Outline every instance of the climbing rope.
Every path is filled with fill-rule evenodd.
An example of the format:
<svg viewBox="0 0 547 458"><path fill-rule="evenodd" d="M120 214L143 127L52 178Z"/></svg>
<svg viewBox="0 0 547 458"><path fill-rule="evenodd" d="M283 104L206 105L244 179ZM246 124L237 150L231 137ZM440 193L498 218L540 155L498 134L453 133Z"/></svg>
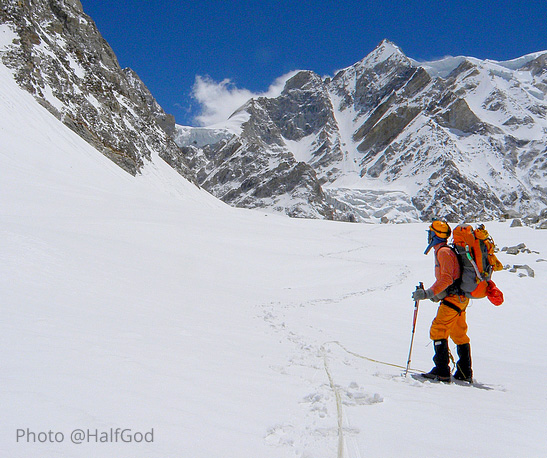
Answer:
<svg viewBox="0 0 547 458"><path fill-rule="evenodd" d="M325 347L330 344L334 344L338 346L347 353L353 356L373 363L385 365L404 370L407 368L400 365L378 360L361 355L348 349L338 341L328 341L321 345L320 349L323 357L324 368L328 378L330 386L334 394L335 398L337 414L338 446L337 458L344 458L344 445L343 422L343 413L341 397L338 388L335 384L328 362L327 352ZM416 369L409 369L409 371L416 372L423 372Z"/></svg>
<svg viewBox="0 0 547 458"><path fill-rule="evenodd" d="M327 353L324 346L322 344L321 350L323 357L324 366L329 382L331 388L334 393L336 402L337 415L338 431L338 449L337 458L343 458L344 454L344 447L343 424L343 415L341 397L338 389L334 382L328 363Z"/></svg>
<svg viewBox="0 0 547 458"><path fill-rule="evenodd" d="M359 354L352 351L348 349L342 344L338 341L328 341L323 344L322 349L324 345L333 344L337 345L349 354L355 357L366 360L373 363L380 364L405 370L406 367L392 363L387 362L378 360L365 356ZM420 373L425 371L409 368L409 371Z"/></svg>

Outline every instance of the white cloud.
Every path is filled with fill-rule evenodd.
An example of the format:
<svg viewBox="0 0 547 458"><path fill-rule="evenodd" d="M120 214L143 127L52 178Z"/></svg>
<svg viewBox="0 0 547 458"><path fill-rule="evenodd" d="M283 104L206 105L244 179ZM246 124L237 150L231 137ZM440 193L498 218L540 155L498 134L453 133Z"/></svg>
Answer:
<svg viewBox="0 0 547 458"><path fill-rule="evenodd" d="M297 71L292 71L276 79L266 92L262 93L254 93L246 89L237 88L233 82L229 79L225 79L220 82L216 82L208 76L203 77L197 74L192 91L192 96L199 104L201 108L200 112L195 118L195 122L202 126L208 126L219 123L226 120L239 108L252 98L259 97L267 97L271 98L280 96L286 81L297 73Z"/></svg>

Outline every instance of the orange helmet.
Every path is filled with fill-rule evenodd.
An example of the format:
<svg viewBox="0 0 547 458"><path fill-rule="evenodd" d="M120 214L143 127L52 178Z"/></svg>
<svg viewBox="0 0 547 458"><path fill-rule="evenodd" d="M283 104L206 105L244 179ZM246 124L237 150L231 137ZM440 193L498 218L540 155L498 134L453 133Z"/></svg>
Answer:
<svg viewBox="0 0 547 458"><path fill-rule="evenodd" d="M450 237L451 233L451 229L447 222L442 220L434 220L430 226L429 225L429 230L439 237L444 239L448 239Z"/></svg>
<svg viewBox="0 0 547 458"><path fill-rule="evenodd" d="M450 237L451 233L451 229L447 222L442 220L433 220L432 224L428 227L428 245L424 253L424 254L428 254L432 247L439 243L444 242Z"/></svg>

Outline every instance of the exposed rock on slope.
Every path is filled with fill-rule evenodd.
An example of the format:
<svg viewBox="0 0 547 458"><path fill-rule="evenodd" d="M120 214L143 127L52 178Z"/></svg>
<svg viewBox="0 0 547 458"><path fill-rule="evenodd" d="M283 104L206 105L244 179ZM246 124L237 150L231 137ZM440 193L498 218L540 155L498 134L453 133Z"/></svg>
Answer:
<svg viewBox="0 0 547 458"><path fill-rule="evenodd" d="M100 34L91 18L84 13L79 0L4 0L0 7L0 21L15 34L15 39L1 54L2 62L14 71L17 82L35 96L39 102L64 123L128 172L135 175L152 154L158 154L183 175L192 180L193 175L188 168L183 155L170 136L174 133L174 118L163 111L138 76L131 69L122 70L113 51Z"/></svg>

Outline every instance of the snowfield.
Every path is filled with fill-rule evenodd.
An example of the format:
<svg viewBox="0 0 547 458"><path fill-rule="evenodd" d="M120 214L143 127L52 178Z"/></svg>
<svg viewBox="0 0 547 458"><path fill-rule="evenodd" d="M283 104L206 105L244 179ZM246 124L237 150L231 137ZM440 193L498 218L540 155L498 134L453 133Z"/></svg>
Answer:
<svg viewBox="0 0 547 458"><path fill-rule="evenodd" d="M2 351L0 453L1 457L172 458L301 458L414 457L541 458L547 456L547 332L546 280L547 274L547 231L510 227L510 222L486 223L499 248L525 243L532 253L498 254L504 265L529 265L536 273L532 278L523 270L498 272L493 278L505 295L505 304L496 308L485 299L473 301L468 312L475 377L485 388L419 382L402 376L410 344L413 310L411 294L418 282L433 283L433 255L424 256L427 224L374 225L291 219L261 212L230 208L181 178L157 157L140 176L131 177L69 130L16 85L10 72L0 64L0 285L2 308L0 347ZM433 353L428 331L438 306L426 300L420 304L411 367L429 371ZM84 434L83 444L72 444L71 433L79 428Z"/></svg>

